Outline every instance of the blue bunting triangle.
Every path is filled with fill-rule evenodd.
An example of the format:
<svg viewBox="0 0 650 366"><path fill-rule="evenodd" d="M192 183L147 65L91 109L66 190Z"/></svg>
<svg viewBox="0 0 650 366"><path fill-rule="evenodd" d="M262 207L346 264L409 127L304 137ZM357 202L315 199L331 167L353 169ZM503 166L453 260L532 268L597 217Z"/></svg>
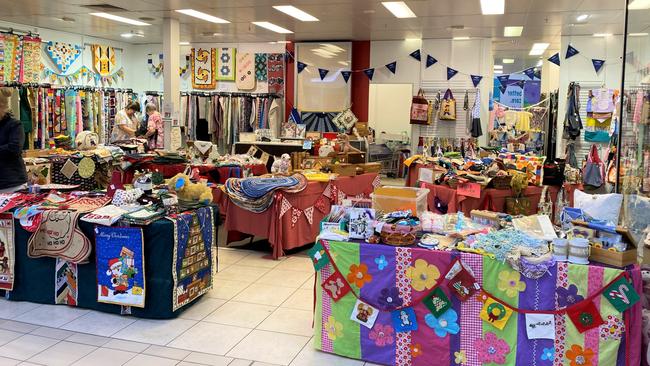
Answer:
<svg viewBox="0 0 650 366"><path fill-rule="evenodd" d="M346 83L348 82L352 74L352 71L341 71L341 74L343 78Z"/></svg>
<svg viewBox="0 0 650 366"><path fill-rule="evenodd" d="M531 68L526 69L523 71L526 76L531 79L534 79L535 74L535 70L532 66Z"/></svg>
<svg viewBox="0 0 650 366"><path fill-rule="evenodd" d="M502 85L501 86L500 84L499 89L502 95L503 94L504 94L506 90L506 86Z"/></svg>
<svg viewBox="0 0 650 366"><path fill-rule="evenodd" d="M297 68L298 74L302 72L307 66L308 65L302 62L298 61L297 64Z"/></svg>
<svg viewBox="0 0 650 366"><path fill-rule="evenodd" d="M458 72L458 71L449 67L447 67L447 80L449 80L455 76Z"/></svg>
<svg viewBox="0 0 650 366"><path fill-rule="evenodd" d="M504 75L496 76L501 86L506 87L509 79L509 75L508 74Z"/></svg>
<svg viewBox="0 0 650 366"><path fill-rule="evenodd" d="M393 74L397 73L396 72L396 69L397 61L394 61L390 63L385 65L386 68Z"/></svg>
<svg viewBox="0 0 650 366"><path fill-rule="evenodd" d="M558 66L560 66L560 60L559 53L557 53L553 55L547 60L557 65Z"/></svg>
<svg viewBox="0 0 650 366"><path fill-rule="evenodd" d="M570 45L568 45L565 57L565 59L568 59L578 54L579 52L577 49Z"/></svg>
<svg viewBox="0 0 650 366"><path fill-rule="evenodd" d="M426 66L426 68L428 68L436 63L437 63L437 59L436 59L430 55L427 55Z"/></svg>
<svg viewBox="0 0 650 366"><path fill-rule="evenodd" d="M371 68L363 70L363 73L368 77L370 81L372 81L374 74L375 69L374 68Z"/></svg>
<svg viewBox="0 0 650 366"><path fill-rule="evenodd" d="M481 81L483 77L478 75L470 75L472 81L475 88L478 87L478 86Z"/></svg>
<svg viewBox="0 0 650 366"><path fill-rule="evenodd" d="M320 79L322 80L326 77L329 72L329 70L320 68L317 70L319 71Z"/></svg>
<svg viewBox="0 0 650 366"><path fill-rule="evenodd" d="M605 63L605 60L595 59L593 59L591 60L594 67L596 73L597 73L601 70Z"/></svg>
<svg viewBox="0 0 650 366"><path fill-rule="evenodd" d="M541 70L536 70L534 73L535 78L539 79L540 81L541 79Z"/></svg>
<svg viewBox="0 0 650 366"><path fill-rule="evenodd" d="M421 61L421 53L420 49L419 49L410 53L409 55L418 61Z"/></svg>
<svg viewBox="0 0 650 366"><path fill-rule="evenodd" d="M525 84L525 81L523 80L519 80L514 84L517 86L523 89Z"/></svg>

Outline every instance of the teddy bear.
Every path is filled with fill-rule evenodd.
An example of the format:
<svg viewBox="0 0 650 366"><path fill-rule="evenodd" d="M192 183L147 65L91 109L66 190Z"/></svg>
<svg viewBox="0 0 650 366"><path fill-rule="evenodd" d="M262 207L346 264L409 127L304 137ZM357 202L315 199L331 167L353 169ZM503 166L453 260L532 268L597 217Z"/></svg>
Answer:
<svg viewBox="0 0 650 366"><path fill-rule="evenodd" d="M283 154L279 160L275 160L272 165L271 169L271 173L276 174L289 174L289 172L291 165L291 158L287 153Z"/></svg>
<svg viewBox="0 0 650 366"><path fill-rule="evenodd" d="M167 180L167 184L170 190L175 192L180 200L185 201L192 201L199 202L206 205L211 203L213 199L212 191L205 182L193 183L190 181L190 177L183 173L179 173Z"/></svg>

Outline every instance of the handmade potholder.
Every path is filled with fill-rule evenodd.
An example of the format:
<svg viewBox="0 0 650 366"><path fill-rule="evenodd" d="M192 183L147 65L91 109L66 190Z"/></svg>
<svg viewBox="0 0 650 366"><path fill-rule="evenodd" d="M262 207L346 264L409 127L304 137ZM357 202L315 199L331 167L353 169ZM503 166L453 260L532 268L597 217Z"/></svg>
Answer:
<svg viewBox="0 0 650 366"><path fill-rule="evenodd" d="M46 51L50 58L61 72L65 73L72 64L81 54L83 50L80 46L65 43L49 41L46 46Z"/></svg>
<svg viewBox="0 0 650 366"><path fill-rule="evenodd" d="M68 159L64 164L60 171L66 178L71 179L77 171L78 167L72 160Z"/></svg>
<svg viewBox="0 0 650 366"><path fill-rule="evenodd" d="M78 172L80 177L86 179L91 177L94 175L96 166L95 167L95 163L91 158L87 157L83 157L79 163L78 168Z"/></svg>

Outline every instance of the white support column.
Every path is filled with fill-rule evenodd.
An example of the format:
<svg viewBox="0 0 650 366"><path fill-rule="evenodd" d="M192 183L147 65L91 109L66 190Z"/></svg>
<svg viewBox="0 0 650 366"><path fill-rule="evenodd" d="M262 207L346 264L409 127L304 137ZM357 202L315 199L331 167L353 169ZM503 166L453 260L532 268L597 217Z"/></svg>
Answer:
<svg viewBox="0 0 650 366"><path fill-rule="evenodd" d="M164 82L164 96L163 107L171 107L171 111L165 110L160 112L170 112L172 116L176 115L180 110L180 83L179 66L180 48L179 43L180 39L179 20L170 18L163 18L163 58L164 68L163 72ZM171 127L171 123L166 119L164 128L165 134L165 148L169 149L170 145Z"/></svg>

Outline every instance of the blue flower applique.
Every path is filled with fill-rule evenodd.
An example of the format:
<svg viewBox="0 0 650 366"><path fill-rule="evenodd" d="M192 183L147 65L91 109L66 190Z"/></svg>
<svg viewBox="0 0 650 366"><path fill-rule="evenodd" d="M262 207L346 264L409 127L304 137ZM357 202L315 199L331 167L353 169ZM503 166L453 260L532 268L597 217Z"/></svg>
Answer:
<svg viewBox="0 0 650 366"><path fill-rule="evenodd" d="M456 334L460 331L460 327L457 322L458 316L454 309L450 309L437 318L432 314L430 313L425 316L425 322L429 327L434 329L435 333L438 337L444 338L448 334Z"/></svg>
<svg viewBox="0 0 650 366"><path fill-rule="evenodd" d="M541 360L545 360L552 361L554 360L554 355L555 351L554 348L544 348L542 351L541 356Z"/></svg>
<svg viewBox="0 0 650 366"><path fill-rule="evenodd" d="M388 264L388 262L385 257L386 256L382 255L374 259L375 263L376 263L379 270L384 270Z"/></svg>

